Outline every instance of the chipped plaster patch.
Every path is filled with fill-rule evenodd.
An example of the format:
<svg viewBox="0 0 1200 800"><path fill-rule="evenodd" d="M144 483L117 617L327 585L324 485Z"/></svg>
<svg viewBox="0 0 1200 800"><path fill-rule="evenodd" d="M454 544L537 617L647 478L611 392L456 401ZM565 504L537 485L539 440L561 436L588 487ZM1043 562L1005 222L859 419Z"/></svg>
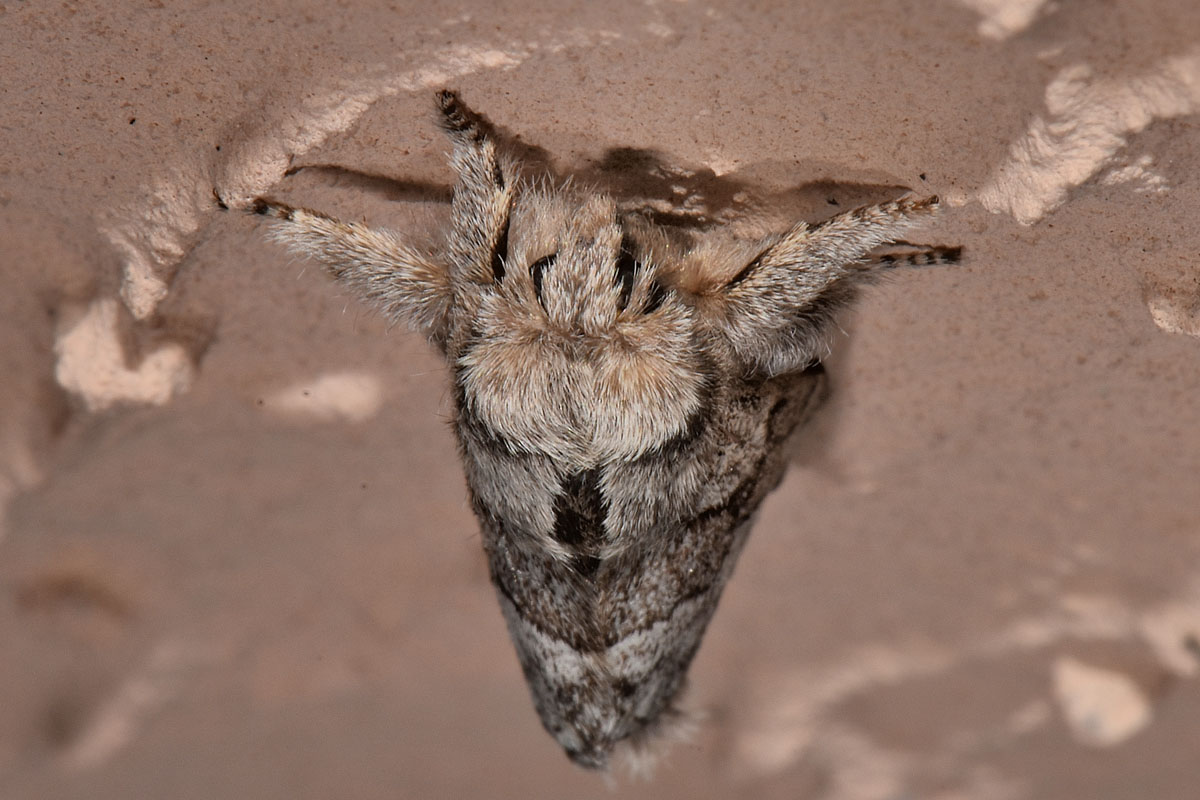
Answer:
<svg viewBox="0 0 1200 800"><path fill-rule="evenodd" d="M5 537L5 522L8 504L17 494L39 483L43 477L28 442L24 440L25 433L15 426L11 428L0 428L0 543Z"/></svg>
<svg viewBox="0 0 1200 800"><path fill-rule="evenodd" d="M704 161L703 165L711 170L715 176L720 177L733 172L738 168L738 161L713 150Z"/></svg>
<svg viewBox="0 0 1200 800"><path fill-rule="evenodd" d="M893 684L950 669L957 660L948 650L922 645L913 645L906 648L875 646L858 649L827 669L789 671L781 674L757 676L754 683L763 690L763 702L750 705L753 718L742 728L734 743L737 763L749 765L758 775L778 773L796 761L824 736L824 717L829 708L849 698L876 686Z"/></svg>
<svg viewBox="0 0 1200 800"><path fill-rule="evenodd" d="M1115 165L1099 179L1102 184L1111 186L1128 185L1137 193L1148 194L1165 194L1169 189L1166 177L1154 169L1154 159L1148 154L1144 154L1133 161Z"/></svg>
<svg viewBox="0 0 1200 800"><path fill-rule="evenodd" d="M277 392L266 401L266 407L293 415L306 416L320 420L343 420L351 422L362 422L374 416L382 406L382 390L378 379L369 374L357 372L341 372L321 375L312 380L299 382Z"/></svg>
<svg viewBox="0 0 1200 800"><path fill-rule="evenodd" d="M1136 609L1116 598L1099 595L1065 595L1058 607L1036 616L1019 618L995 631L960 644L939 646L926 642L860 647L827 664L810 669L768 669L751 677L752 699L745 704L744 717L734 731L732 763L746 765L754 775L778 774L812 751L833 757L823 744L837 705L871 690L1000 659L1017 653L1051 647L1063 641L1141 641L1154 653L1162 665L1177 675L1200 674L1200 580L1177 597L1150 608ZM1115 688L1120 681L1090 681L1089 675L1068 663L1064 672L1066 692L1081 718L1086 715L1094 737L1132 736L1150 704L1137 686ZM1044 699L1036 699L1014 711L1001 725L1001 732L1017 737L1043 727L1050 711ZM1099 686L1099 702L1093 699L1089 686ZM1139 701L1146 704L1145 712L1138 710Z"/></svg>
<svg viewBox="0 0 1200 800"><path fill-rule="evenodd" d="M99 766L111 759L135 737L147 718L175 694L186 671L216 661L217 653L211 649L169 639L155 647L146 663L123 683L109 701L105 703L64 755L64 762L72 770L83 770Z"/></svg>
<svg viewBox="0 0 1200 800"><path fill-rule="evenodd" d="M1044 0L959 0L963 5L979 13L983 18L980 22L977 29L981 36L996 40L1004 40L1028 28L1044 9L1048 12L1056 6Z"/></svg>
<svg viewBox="0 0 1200 800"><path fill-rule="evenodd" d="M168 175L154 179L145 189L139 202L104 214L98 226L100 233L108 239L123 259L121 299L136 319L147 319L167 293L168 287L163 275L169 276L185 255L188 243L198 230L206 209L213 204L210 191L202 188L205 184L204 171L197 165L173 168Z"/></svg>
<svg viewBox="0 0 1200 800"><path fill-rule="evenodd" d="M103 298L93 302L77 320L60 330L55 345L56 361L55 378L64 389L83 398L90 411L100 411L122 402L143 403L163 405L175 395L188 389L193 379L194 368L185 349L177 344L165 344L147 356L133 369L127 367L117 328L118 303L114 298Z"/></svg>
<svg viewBox="0 0 1200 800"><path fill-rule="evenodd" d="M1059 657L1053 665L1053 681L1054 695L1075 738L1082 743L1097 747L1107 747L1119 744L1145 728L1152 719L1151 705L1144 693L1132 679L1122 673L1089 665L1069 657Z"/></svg>
<svg viewBox="0 0 1200 800"><path fill-rule="evenodd" d="M1193 677L1200 675L1200 581L1185 596L1145 612L1138 621L1138 632L1154 651L1159 660L1167 669L1180 676Z"/></svg>
<svg viewBox="0 0 1200 800"><path fill-rule="evenodd" d="M1048 116L1035 118L1024 136L1012 145L1007 162L1002 163L978 194L979 201L992 213L1009 212L1022 224L1032 224L1063 203L1069 190L1096 175L1125 144L1128 135L1141 131L1156 120L1189 114L1200 110L1200 49L1162 60L1157 69L1134 77L1105 79L1095 77L1086 64L1063 69L1048 86L1044 97Z"/></svg>
<svg viewBox="0 0 1200 800"><path fill-rule="evenodd" d="M1176 290L1162 289L1156 291L1147 298L1147 306L1152 319L1159 328L1169 333L1200 337L1200 295L1188 296Z"/></svg>

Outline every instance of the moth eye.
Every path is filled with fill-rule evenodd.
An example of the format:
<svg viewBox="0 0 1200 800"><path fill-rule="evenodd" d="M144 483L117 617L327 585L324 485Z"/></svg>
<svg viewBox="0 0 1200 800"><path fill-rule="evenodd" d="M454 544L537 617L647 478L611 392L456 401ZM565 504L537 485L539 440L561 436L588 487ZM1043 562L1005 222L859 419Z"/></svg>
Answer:
<svg viewBox="0 0 1200 800"><path fill-rule="evenodd" d="M541 258L531 264L529 269L538 302L544 306L542 294L542 287L544 272L555 263L557 257L557 253L553 253L549 255Z"/></svg>

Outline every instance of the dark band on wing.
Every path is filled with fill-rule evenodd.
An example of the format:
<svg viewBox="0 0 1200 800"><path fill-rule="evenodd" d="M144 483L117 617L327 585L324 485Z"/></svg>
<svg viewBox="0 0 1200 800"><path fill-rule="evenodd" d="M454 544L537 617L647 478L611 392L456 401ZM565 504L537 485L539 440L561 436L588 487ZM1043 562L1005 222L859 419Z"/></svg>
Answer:
<svg viewBox="0 0 1200 800"><path fill-rule="evenodd" d="M620 286L620 292L618 302L618 307L621 311L626 309L632 294L636 276L639 266L634 253L634 243L628 232L624 232L621 239L619 253L615 266L614 283Z"/></svg>
<svg viewBox="0 0 1200 800"><path fill-rule="evenodd" d="M640 273L648 266L638 259L637 243L633 235L627 228L625 220L620 220L622 235L614 271L614 284L620 287L617 306L620 311L626 310L631 302L634 290ZM667 295L667 289L655 279L650 281L641 313L648 314L660 308Z"/></svg>
<svg viewBox="0 0 1200 800"><path fill-rule="evenodd" d="M552 253L533 262L530 266L530 274L534 287L535 295L539 303L545 308L545 304L542 293L542 289L545 271L555 264L557 257L557 253Z"/></svg>
<svg viewBox="0 0 1200 800"><path fill-rule="evenodd" d="M720 573L719 565L724 562L738 537L738 531L754 512L762 498L760 464L725 499L702 511L692 519L681 522L679 526L693 535L717 529L724 534L706 539L703 559L713 567L704 571L709 578L689 587L678 596L672 604L661 612L647 616L636 629L622 632L620 636L613 635L611 630L581 630L548 628L546 620L530 614L531 608L529 602L517 602L514 586L508 585L513 576L493 571L494 582L498 589L511 603L522 620L546 636L561 640L580 652L602 652L629 636L673 617L681 606L712 591ZM570 563L571 575L584 581L576 590L588 591L584 586L595 586L591 579L595 576L580 571L582 564ZM545 554L546 565L553 575L552 555ZM502 529L503 522L495 519L495 524ZM601 566L596 560L596 571Z"/></svg>
<svg viewBox="0 0 1200 800"><path fill-rule="evenodd" d="M715 377L716 368L708 354L699 353L696 366L703 378L699 388L699 397L695 408L689 416L683 428L679 433L638 457L637 462L642 463L652 459L678 459L683 457L686 451L694 447L707 432L714 413L713 400L714 387L717 381Z"/></svg>
<svg viewBox="0 0 1200 800"><path fill-rule="evenodd" d="M705 391L695 409L689 416L684 427L679 433L650 450L636 460L640 464L652 459L662 459L675 460L680 458L700 440L708 430L712 414L711 399L710 394Z"/></svg>
<svg viewBox="0 0 1200 800"><path fill-rule="evenodd" d="M563 481L554 503L555 521L553 536L556 541L575 549L593 549L603 542L604 523L608 512L608 504L600 489L600 469L590 469L568 476Z"/></svg>
<svg viewBox="0 0 1200 800"><path fill-rule="evenodd" d="M498 281L502 280L505 274L505 263L508 257L510 217L506 216L493 247L491 261L494 280Z"/></svg>
<svg viewBox="0 0 1200 800"><path fill-rule="evenodd" d="M710 614L721 583L722 567L766 493L779 478L778 449L819 390L821 366L815 364L808 372L807 387L797 385L794 392L784 392L768 411L768 440L759 458L745 469L744 476L724 497L673 526L679 538L667 532L655 568L666 570L664 576L679 592L662 611L637 619L635 629L616 628L593 619L584 631L578 628L579 617L568 626L558 613L538 600L543 589L531 587L529 580L535 577L540 587L560 585L582 609L613 588L608 582L613 575L595 555L605 536L605 520L611 511L601 488L601 470L582 471L565 479L554 502L554 538L575 552L566 562L544 550L536 555L524 550L521 560L504 569L493 560L493 579L500 593L507 598L522 621L547 636L564 642L580 652L602 652L635 633L674 618L688 603L697 604L687 612L690 616ZM487 515L486 509L476 508L480 518L491 518L494 546L504 550L514 547L516 532L505 532L503 521ZM711 422L708 413L698 413L689 424L690 439L701 439ZM703 562L694 574L681 571L696 558Z"/></svg>

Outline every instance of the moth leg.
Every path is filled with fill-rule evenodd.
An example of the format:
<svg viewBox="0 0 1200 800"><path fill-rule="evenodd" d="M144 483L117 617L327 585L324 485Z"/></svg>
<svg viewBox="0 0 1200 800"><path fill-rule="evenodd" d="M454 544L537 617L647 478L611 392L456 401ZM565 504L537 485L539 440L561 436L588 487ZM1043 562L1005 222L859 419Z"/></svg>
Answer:
<svg viewBox="0 0 1200 800"><path fill-rule="evenodd" d="M718 314L712 320L738 356L749 366L774 376L819 360L828 350L826 334L837 311L852 301L857 285L870 280L871 270L863 268L862 260L875 248L897 241L902 234L938 209L938 197L907 198L848 211L812 227L802 222L771 241L718 291Z"/></svg>
<svg viewBox="0 0 1200 800"><path fill-rule="evenodd" d="M849 273L862 258L875 248L891 242L914 225L918 217L935 213L938 206L938 197L921 199L907 198L845 212L813 227L802 221L769 245L727 283L726 290L729 298L751 297L764 292L784 292L779 300L796 305L815 299L826 286Z"/></svg>
<svg viewBox="0 0 1200 800"><path fill-rule="evenodd" d="M294 253L315 259L323 264L331 275L360 298L378 307L389 320L409 322L436 343L444 336L450 298L449 283L445 268L428 256L409 246L395 233L354 222L345 222L319 212L261 198L255 200L250 211L273 218L272 238L284 244Z"/></svg>
<svg viewBox="0 0 1200 800"><path fill-rule="evenodd" d="M444 89L436 95L442 126L453 144L452 163L459 176L454 189L451 232L447 244L453 281L479 284L490 284L503 278L508 254L509 217L515 190L514 169L502 160L484 122L463 103L456 92Z"/></svg>
<svg viewBox="0 0 1200 800"><path fill-rule="evenodd" d="M962 260L962 246L919 245L903 241L898 241L885 249L872 253L866 260L857 265L859 269L869 270L878 269L883 270L904 267L913 267L956 264Z"/></svg>

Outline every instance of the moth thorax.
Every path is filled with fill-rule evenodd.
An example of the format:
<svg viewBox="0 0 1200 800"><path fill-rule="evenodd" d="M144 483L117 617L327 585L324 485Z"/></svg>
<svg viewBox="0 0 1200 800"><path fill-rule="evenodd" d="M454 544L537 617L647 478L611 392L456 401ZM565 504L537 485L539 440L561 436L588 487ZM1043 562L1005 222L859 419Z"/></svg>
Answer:
<svg viewBox="0 0 1200 800"><path fill-rule="evenodd" d="M480 338L457 359L458 379L463 389L464 413L473 414L488 430L516 451L544 454L574 468L587 469L610 461L635 459L685 432L700 409L704 381L689 332L683 329L645 330L643 325L617 325L605 335L587 335L579 330L563 332L508 329L504 335Z"/></svg>

